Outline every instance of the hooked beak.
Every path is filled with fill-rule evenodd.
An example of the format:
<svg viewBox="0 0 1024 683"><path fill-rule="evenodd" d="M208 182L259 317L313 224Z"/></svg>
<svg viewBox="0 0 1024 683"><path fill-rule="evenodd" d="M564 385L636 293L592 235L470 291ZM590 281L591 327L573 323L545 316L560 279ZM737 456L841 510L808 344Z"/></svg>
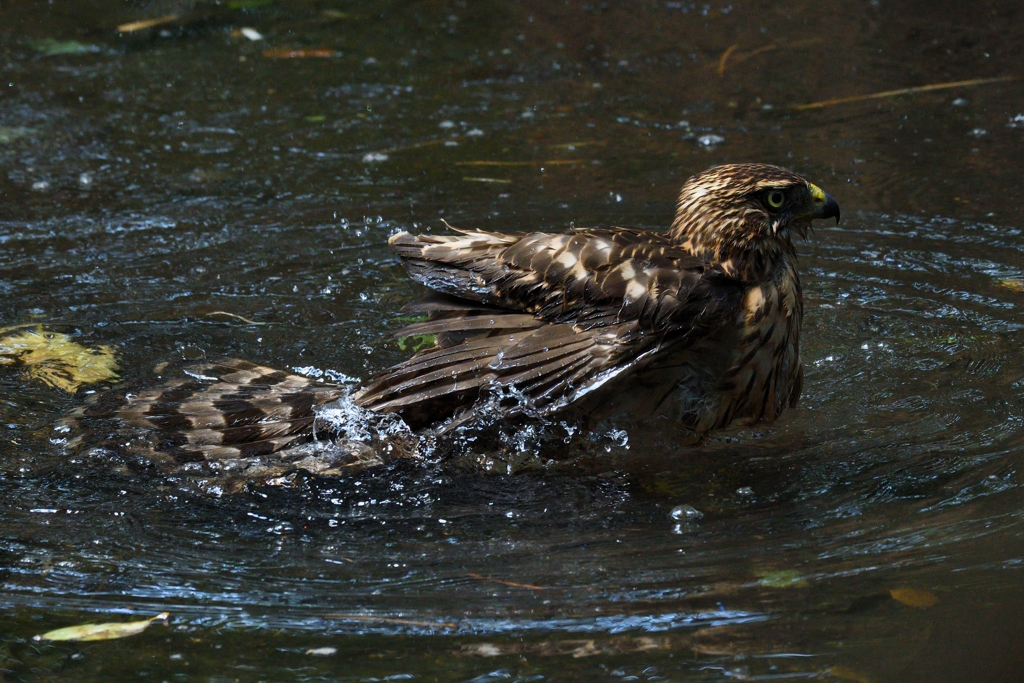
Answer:
<svg viewBox="0 0 1024 683"><path fill-rule="evenodd" d="M831 218L835 218L837 225L840 220L840 209L838 204L832 196L821 190L817 185L810 184L812 196L814 200L815 210L810 215L811 219Z"/></svg>

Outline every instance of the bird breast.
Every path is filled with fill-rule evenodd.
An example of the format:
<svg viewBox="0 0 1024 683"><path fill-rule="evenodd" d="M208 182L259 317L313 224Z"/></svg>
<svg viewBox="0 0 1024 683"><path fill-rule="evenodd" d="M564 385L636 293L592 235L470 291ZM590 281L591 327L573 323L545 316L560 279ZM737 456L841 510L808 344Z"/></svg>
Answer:
<svg viewBox="0 0 1024 683"><path fill-rule="evenodd" d="M802 372L799 355L799 332L802 315L800 287L795 265L786 263L764 282L749 287L739 316L740 337L731 365L724 375L721 387L722 399L713 424L708 425L709 429L722 428L735 419L746 418L753 422L763 419L774 419L788 406L794 405L799 394Z"/></svg>

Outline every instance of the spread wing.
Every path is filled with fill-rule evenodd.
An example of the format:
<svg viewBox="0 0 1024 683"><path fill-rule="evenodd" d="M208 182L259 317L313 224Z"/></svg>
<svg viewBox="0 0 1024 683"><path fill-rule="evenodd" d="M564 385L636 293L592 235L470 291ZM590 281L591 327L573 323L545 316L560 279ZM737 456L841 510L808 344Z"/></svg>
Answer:
<svg viewBox="0 0 1024 683"><path fill-rule="evenodd" d="M101 400L80 409L74 419L115 418L125 427L138 428L146 435L144 441L130 444L132 448L171 457L179 464L199 460L218 460L258 456L273 453L307 439L312 432L315 406L334 400L345 393L342 387L318 383L305 377L289 374L241 360L226 359L190 366L183 377L160 388L127 395L113 392L100 396Z"/></svg>
<svg viewBox="0 0 1024 683"><path fill-rule="evenodd" d="M736 320L743 286L716 267L690 255L659 233L615 227L607 230L579 230L569 234L464 232L455 236L395 234L391 242L412 276L439 294L412 308L429 314L429 320L400 330L399 335L438 334L436 346L376 376L354 400L372 410L396 412L417 428L454 416L456 424L486 403L498 400L506 413L550 415L575 405L621 375L647 366L670 351L687 346Z"/></svg>

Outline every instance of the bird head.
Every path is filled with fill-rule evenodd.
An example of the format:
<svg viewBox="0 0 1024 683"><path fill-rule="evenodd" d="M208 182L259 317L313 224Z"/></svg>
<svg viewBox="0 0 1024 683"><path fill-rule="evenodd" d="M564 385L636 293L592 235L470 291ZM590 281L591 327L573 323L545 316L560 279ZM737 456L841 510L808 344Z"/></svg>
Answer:
<svg viewBox="0 0 1024 683"><path fill-rule="evenodd" d="M675 240L685 245L695 254L715 262L748 258L770 263L776 256L793 252L791 237L794 232L804 238L812 220L818 218L835 218L838 224L840 215L839 206L833 198L798 174L782 168L765 164L748 163L722 165L708 169L689 178L681 190L671 234Z"/></svg>

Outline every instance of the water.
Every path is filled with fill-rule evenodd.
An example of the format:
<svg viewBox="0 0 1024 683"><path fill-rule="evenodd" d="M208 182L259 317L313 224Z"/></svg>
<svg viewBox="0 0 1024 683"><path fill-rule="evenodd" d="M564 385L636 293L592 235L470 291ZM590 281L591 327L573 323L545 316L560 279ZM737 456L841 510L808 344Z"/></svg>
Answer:
<svg viewBox="0 0 1024 683"><path fill-rule="evenodd" d="M199 5L192 24L119 39L117 24L190 10L186 4L93 2L4 4L0 104L0 326L39 323L88 347L116 346L125 386L153 386L158 365L227 355L281 368L310 367L363 378L406 355L389 338L403 305L420 295L385 246L395 230L444 230L442 223L501 231L623 224L663 227L684 177L715 163L750 160L778 163L802 172L839 199L845 220L799 245L805 300L803 400L776 424L726 431L696 448L686 434L654 424L590 435L579 458L515 432L441 463L400 459L338 477L291 473L271 482L222 482L151 468L111 451L68 454L50 441L55 423L85 400L25 379L16 366L0 366L0 678L7 680L416 680L439 681L751 680L924 681L1019 680L1022 586L1022 256L1020 169L1024 84L1010 81L796 111L793 105L920 85L1019 74L1022 16L1016 3L576 3L276 3L212 14ZM118 643L40 645L30 637L61 625L152 616L167 610L172 621ZM296 48L334 51L329 57L274 58L262 52ZM900 589L923 591L938 603L919 607ZM231 34L240 27L256 28L262 42Z"/></svg>

